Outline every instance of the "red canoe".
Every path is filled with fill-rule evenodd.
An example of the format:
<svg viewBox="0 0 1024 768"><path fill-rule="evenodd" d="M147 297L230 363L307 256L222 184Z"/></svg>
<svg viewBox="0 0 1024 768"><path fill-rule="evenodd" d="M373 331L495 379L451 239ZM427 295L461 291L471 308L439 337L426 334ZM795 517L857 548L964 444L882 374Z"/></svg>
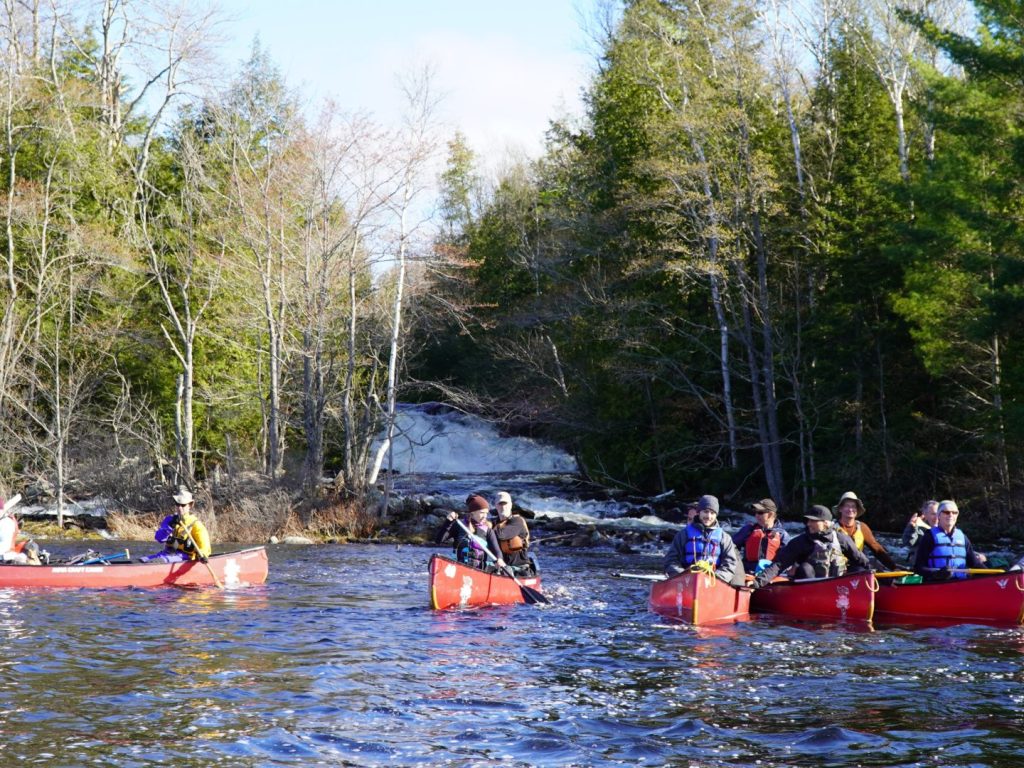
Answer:
<svg viewBox="0 0 1024 768"><path fill-rule="evenodd" d="M39 566L6 564L0 565L0 587L111 588L177 586L215 586L208 566L196 561L179 563L120 563L85 565L43 565ZM265 583L268 573L268 559L264 546L239 551L212 555L209 559L208 564L224 587L238 587Z"/></svg>
<svg viewBox="0 0 1024 768"><path fill-rule="evenodd" d="M1024 620L1024 571L986 575L976 575L969 578L917 584L901 584L884 579L875 597L876 620L893 623L964 622L1020 625Z"/></svg>
<svg viewBox="0 0 1024 768"><path fill-rule="evenodd" d="M703 626L716 623L740 621L748 618L751 594L749 590L736 588L708 574L688 572L651 584L649 607L654 613L697 626Z"/></svg>
<svg viewBox="0 0 1024 768"><path fill-rule="evenodd" d="M479 570L460 563L447 556L433 554L428 565L431 606L435 610L526 603L520 588L512 578ZM539 577L519 579L522 585L538 591L542 590Z"/></svg>
<svg viewBox="0 0 1024 768"><path fill-rule="evenodd" d="M874 574L870 572L859 572L836 577L795 581L778 580L755 591L751 601L751 610L756 613L773 613L799 619L806 618L846 621L871 621L875 607L875 593L878 587Z"/></svg>

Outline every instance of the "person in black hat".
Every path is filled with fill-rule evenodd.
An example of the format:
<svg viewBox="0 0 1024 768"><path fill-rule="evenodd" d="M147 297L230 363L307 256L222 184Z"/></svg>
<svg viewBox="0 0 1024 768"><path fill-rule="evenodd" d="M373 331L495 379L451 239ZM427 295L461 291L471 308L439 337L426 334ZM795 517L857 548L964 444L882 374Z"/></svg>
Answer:
<svg viewBox="0 0 1024 768"><path fill-rule="evenodd" d="M833 519L830 509L821 505L815 505L804 515L807 531L796 537L779 551L771 564L756 577L753 585L756 589L767 584L780 573L791 566L795 566L793 580L839 576L845 573L870 570L870 563L848 535L833 528Z"/></svg>

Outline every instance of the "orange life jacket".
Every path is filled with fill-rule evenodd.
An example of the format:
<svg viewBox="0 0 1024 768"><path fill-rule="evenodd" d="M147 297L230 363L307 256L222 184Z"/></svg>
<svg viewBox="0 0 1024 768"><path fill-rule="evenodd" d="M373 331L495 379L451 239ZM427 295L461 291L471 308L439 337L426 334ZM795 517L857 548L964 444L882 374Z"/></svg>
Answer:
<svg viewBox="0 0 1024 768"><path fill-rule="evenodd" d="M781 545L781 533L776 530L766 530L758 526L752 532L745 542L745 550L744 554L747 561L755 563L762 559L773 560L776 553Z"/></svg>
<svg viewBox="0 0 1024 768"><path fill-rule="evenodd" d="M524 542L521 536L516 535L510 539L504 540L499 539L499 544L501 549L504 554L510 554L524 548Z"/></svg>

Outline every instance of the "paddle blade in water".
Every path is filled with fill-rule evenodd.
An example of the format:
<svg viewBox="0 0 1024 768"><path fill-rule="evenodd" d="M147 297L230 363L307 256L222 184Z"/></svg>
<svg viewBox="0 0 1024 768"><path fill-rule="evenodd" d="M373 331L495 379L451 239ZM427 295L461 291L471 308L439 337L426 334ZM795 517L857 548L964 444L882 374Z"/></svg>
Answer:
<svg viewBox="0 0 1024 768"><path fill-rule="evenodd" d="M522 584L519 584L525 602L528 604L550 604L550 599L538 591Z"/></svg>

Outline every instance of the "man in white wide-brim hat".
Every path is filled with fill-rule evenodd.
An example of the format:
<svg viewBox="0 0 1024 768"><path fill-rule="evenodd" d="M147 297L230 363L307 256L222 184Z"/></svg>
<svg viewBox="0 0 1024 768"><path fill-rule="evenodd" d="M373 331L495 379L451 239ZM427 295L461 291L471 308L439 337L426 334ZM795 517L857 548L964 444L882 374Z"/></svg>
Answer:
<svg viewBox="0 0 1024 768"><path fill-rule="evenodd" d="M881 543L877 541L870 527L858 519L865 514L865 507L863 503L854 492L848 491L842 495L835 511L839 518L836 522L837 529L847 534L854 542L858 550L863 552L865 544L882 565L890 570L894 570L898 567L891 555Z"/></svg>
<svg viewBox="0 0 1024 768"><path fill-rule="evenodd" d="M155 539L166 546L162 552L140 558L140 562L183 562L196 559L206 563L212 551L209 534L203 523L193 514L194 497L186 486L180 486L172 496L176 511L163 519L155 534Z"/></svg>

